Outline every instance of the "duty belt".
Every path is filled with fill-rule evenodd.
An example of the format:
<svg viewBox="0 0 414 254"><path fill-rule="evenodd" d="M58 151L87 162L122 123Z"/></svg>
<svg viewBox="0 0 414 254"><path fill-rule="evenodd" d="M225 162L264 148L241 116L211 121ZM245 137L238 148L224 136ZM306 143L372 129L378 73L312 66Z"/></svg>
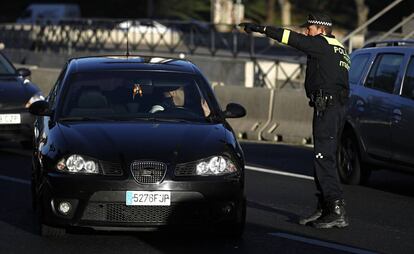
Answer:
<svg viewBox="0 0 414 254"><path fill-rule="evenodd" d="M328 93L320 89L320 90L317 91L311 94L311 103L309 104L315 108L317 116L322 116L328 106L333 105L338 98L339 96Z"/></svg>

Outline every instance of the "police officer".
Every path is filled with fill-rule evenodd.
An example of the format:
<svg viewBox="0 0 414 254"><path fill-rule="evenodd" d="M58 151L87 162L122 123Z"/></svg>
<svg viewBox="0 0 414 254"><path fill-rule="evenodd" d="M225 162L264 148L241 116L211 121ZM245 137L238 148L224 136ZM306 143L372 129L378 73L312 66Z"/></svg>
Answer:
<svg viewBox="0 0 414 254"><path fill-rule="evenodd" d="M286 29L247 23L240 24L247 33L256 32L262 33L271 38L300 50L307 54L307 64L305 84L306 95L310 100L309 105L314 107L313 126L314 152L314 175L318 200L316 211L308 217L300 219L299 223L303 225L310 225L317 228L348 227L348 221L345 210L345 204L338 176L336 155L338 147L339 136L344 123L345 104L349 95L348 73L350 66L350 59L344 47L332 34L332 21L330 17L324 14L309 14L307 22L301 26L306 28L306 36Z"/></svg>

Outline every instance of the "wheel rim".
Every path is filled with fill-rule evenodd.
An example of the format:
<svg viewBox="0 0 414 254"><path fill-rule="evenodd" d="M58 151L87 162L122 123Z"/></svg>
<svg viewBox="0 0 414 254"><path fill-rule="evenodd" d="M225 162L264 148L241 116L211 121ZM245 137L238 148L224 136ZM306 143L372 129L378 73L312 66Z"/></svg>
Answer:
<svg viewBox="0 0 414 254"><path fill-rule="evenodd" d="M347 137L342 140L342 144L340 150L340 157L339 155L340 160L339 162L341 175L342 175L344 179L348 179L352 176L355 171L355 166L357 158L356 159L357 156L354 142L348 137Z"/></svg>

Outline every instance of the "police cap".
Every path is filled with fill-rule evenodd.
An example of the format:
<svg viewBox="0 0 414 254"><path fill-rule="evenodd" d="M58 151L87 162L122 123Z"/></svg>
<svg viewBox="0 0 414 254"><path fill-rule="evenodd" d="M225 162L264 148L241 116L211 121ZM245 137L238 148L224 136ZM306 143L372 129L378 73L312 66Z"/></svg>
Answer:
<svg viewBox="0 0 414 254"><path fill-rule="evenodd" d="M301 27L307 27L313 25L319 25L323 26L332 27L332 20L328 15L320 13L316 13L318 14L309 14L308 17L307 21L303 24L302 23Z"/></svg>

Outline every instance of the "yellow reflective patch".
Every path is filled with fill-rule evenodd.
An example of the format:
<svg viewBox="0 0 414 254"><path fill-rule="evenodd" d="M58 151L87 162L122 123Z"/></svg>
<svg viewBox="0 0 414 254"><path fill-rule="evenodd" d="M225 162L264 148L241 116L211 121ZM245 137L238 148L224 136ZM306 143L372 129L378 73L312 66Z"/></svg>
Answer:
<svg viewBox="0 0 414 254"><path fill-rule="evenodd" d="M328 44L341 47L344 48L345 48L338 40L334 38L330 38L325 36L322 37L325 38L327 40Z"/></svg>
<svg viewBox="0 0 414 254"><path fill-rule="evenodd" d="M282 41L280 41L284 44L288 44L290 34L290 30L284 30L283 33L282 37Z"/></svg>

